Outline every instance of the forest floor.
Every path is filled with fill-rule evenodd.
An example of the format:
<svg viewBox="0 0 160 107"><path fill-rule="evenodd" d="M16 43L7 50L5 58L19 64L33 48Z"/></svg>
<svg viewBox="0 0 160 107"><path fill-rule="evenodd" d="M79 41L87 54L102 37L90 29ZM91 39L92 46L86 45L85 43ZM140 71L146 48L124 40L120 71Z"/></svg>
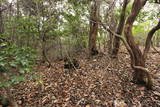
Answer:
<svg viewBox="0 0 160 107"><path fill-rule="evenodd" d="M22 107L160 107L160 55L156 53L150 53L147 62L147 66L151 73L154 78L154 82L155 90L147 90L144 86L137 85L131 82L132 78L132 73L133 71L130 66L130 59L128 54L124 52L119 52L119 59L113 60L107 55L103 55L105 56L99 55L94 57L90 59L87 58L87 54L83 53L76 55L76 59L80 62L80 68L75 70L70 70L64 69L64 61L57 61L52 63L53 67L48 69L45 64L35 67L36 73L40 78L34 78L30 80L21 83L11 88L12 93L18 104L21 104Z"/></svg>

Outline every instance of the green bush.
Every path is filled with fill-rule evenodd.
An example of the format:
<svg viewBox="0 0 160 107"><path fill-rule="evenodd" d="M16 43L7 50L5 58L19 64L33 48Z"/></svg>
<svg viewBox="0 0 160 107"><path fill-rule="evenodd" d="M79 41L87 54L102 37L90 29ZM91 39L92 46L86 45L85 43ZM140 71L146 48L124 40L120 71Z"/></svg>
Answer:
<svg viewBox="0 0 160 107"><path fill-rule="evenodd" d="M2 41L1 39L0 44L0 76L1 74L3 78L0 78L0 87L6 86L10 86L16 84L25 79L25 78L24 74L32 71L32 67L34 66L34 62L36 57L35 56L35 51L32 49L28 47L17 47L16 45L12 44L11 43L7 41ZM5 77L4 75L5 73Z"/></svg>

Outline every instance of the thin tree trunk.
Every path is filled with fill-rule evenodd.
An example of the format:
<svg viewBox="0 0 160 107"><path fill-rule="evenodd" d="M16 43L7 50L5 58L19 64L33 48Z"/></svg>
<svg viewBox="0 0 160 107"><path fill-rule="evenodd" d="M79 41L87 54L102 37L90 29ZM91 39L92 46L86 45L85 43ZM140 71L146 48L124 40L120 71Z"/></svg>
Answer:
<svg viewBox="0 0 160 107"><path fill-rule="evenodd" d="M2 3L0 1L0 34L3 34L4 32L4 28L3 15L3 10L1 9L2 7Z"/></svg>
<svg viewBox="0 0 160 107"><path fill-rule="evenodd" d="M19 19L20 15L20 11L19 0L17 0L16 7L17 5L17 12L16 10L17 14L17 21Z"/></svg>
<svg viewBox="0 0 160 107"><path fill-rule="evenodd" d="M108 52L111 56L113 48L114 35L111 33L109 33L109 39L107 44L108 48ZM116 22L114 18L114 16L113 14L110 22L111 22L111 23L109 27L112 31L115 31L116 29L115 30Z"/></svg>
<svg viewBox="0 0 160 107"><path fill-rule="evenodd" d="M61 38L57 38L60 40L58 41L59 47L60 59L64 59L63 53L62 49L63 51L62 42Z"/></svg>
<svg viewBox="0 0 160 107"><path fill-rule="evenodd" d="M42 53L43 61L48 63L48 67L52 67L51 61L49 60L47 56L46 45L47 42L46 37L46 32L44 26L45 21L44 18L45 20L44 15L44 11L42 10L43 11L37 10L42 13L42 18L43 16L42 21L42 29L40 34L42 35ZM42 9L43 7L43 2L42 4ZM38 8L39 10L39 5Z"/></svg>
<svg viewBox="0 0 160 107"><path fill-rule="evenodd" d="M124 0L123 3L123 5L121 13L119 22L116 32L118 35L122 35L124 25L125 21L126 17L125 19L126 15L126 9L129 2L129 0ZM120 45L120 40L117 36L116 38L115 36L113 44L112 57L115 58L117 57Z"/></svg>
<svg viewBox="0 0 160 107"><path fill-rule="evenodd" d="M143 56L146 61L147 54L149 51L151 44L152 40L151 42L153 36L156 31L160 29L160 18L158 24L149 31L147 38L145 44L146 42L144 51Z"/></svg>
<svg viewBox="0 0 160 107"><path fill-rule="evenodd" d="M92 5L91 3L91 11L90 15L91 13L90 18L90 26L89 41L89 54L90 56L98 54L96 43L98 28L98 22L99 14L100 2L96 0L94 0L93 3Z"/></svg>
<svg viewBox="0 0 160 107"><path fill-rule="evenodd" d="M115 27L117 24L115 17L114 11L117 0L114 0L110 2L109 5L108 9L105 11L107 12L105 16L105 20L107 24L108 24L110 29L113 31L117 30L115 28L117 27ZM108 36L109 36L109 40L106 41L105 46L106 44L105 48L108 47L108 54L112 54L113 45L114 35L111 33L109 33Z"/></svg>

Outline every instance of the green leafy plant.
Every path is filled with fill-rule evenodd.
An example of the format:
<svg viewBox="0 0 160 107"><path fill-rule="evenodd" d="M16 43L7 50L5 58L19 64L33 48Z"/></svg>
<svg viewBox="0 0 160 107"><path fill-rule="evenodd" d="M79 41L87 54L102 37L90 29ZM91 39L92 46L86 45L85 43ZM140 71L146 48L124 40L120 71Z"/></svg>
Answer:
<svg viewBox="0 0 160 107"><path fill-rule="evenodd" d="M36 56L35 58L35 51L32 49L28 47L17 47L17 46L12 44L12 45L7 41L1 41L0 44L0 75L3 77L1 78L0 79L0 87L6 86L10 86L18 83L24 80L25 78L24 74L27 73L31 72L33 67Z"/></svg>

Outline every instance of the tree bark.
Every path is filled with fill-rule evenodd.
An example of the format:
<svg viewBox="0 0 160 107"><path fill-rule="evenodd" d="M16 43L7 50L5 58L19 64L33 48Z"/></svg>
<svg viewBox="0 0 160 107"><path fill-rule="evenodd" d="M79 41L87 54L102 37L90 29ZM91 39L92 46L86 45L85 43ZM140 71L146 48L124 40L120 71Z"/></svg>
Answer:
<svg viewBox="0 0 160 107"><path fill-rule="evenodd" d="M156 31L160 29L160 18L158 24L149 31L145 44L145 47L143 55L143 56L146 61L147 55L147 54L149 51L151 45L152 39L153 36Z"/></svg>
<svg viewBox="0 0 160 107"><path fill-rule="evenodd" d="M138 46L134 40L134 38L132 32L132 27L135 20L142 7L144 6L147 0L134 0L134 4L133 2L131 13L127 19L124 30L125 39L119 35L108 28L100 21L101 26L107 31L111 33L120 39L124 44L126 48L130 55L131 61L131 67L132 67L134 71L133 79L136 83L145 84L148 89L152 89L153 85L153 83L151 75L149 73L148 69L145 68L145 61L144 54L145 52L144 51L142 55L142 53ZM150 41L153 36L153 35L156 31L160 29L160 24L159 26L160 20L157 25L153 28L151 30L148 34L147 40L146 39L146 46L144 50L148 50L146 53L148 53L149 50L148 47L149 47L147 41L151 42L152 41ZM149 44L150 45L150 42Z"/></svg>
<svg viewBox="0 0 160 107"><path fill-rule="evenodd" d="M99 14L100 2L96 0L93 0L91 4L91 8L90 19L90 26L89 41L89 55L91 56L99 54L98 53L97 47L96 44L96 38L97 40L96 36L97 38L98 28L98 22Z"/></svg>
<svg viewBox="0 0 160 107"><path fill-rule="evenodd" d="M145 61L142 53L135 41L133 36L132 31L133 24L142 7L144 6L147 0L134 0L134 4L133 2L131 13L127 19L124 30L124 34L127 42L132 52L132 55L130 52L131 58L131 65L134 70L134 73L133 78L135 82L142 84L142 83L146 85L146 87L150 89L153 85L152 81L151 76L148 71L148 70L145 69Z"/></svg>
<svg viewBox="0 0 160 107"><path fill-rule="evenodd" d="M111 1L109 4L108 2L109 6L108 9L105 11L107 12L105 16L106 26L108 24L110 29L113 31L117 30L116 29L116 27L115 27L117 24L117 22L115 18L115 14L114 11L116 3L117 0L115 0ZM111 33L109 33L108 36L109 40L105 42L105 48L108 47L108 54L112 55L110 54L112 54L113 45L114 35Z"/></svg>
<svg viewBox="0 0 160 107"><path fill-rule="evenodd" d="M121 13L119 22L116 32L116 34L121 35L122 35L124 25L126 17L126 9L129 2L129 0L124 0L123 3L123 5ZM112 57L115 58L117 57L120 45L120 38L116 37L115 36L113 44Z"/></svg>
<svg viewBox="0 0 160 107"><path fill-rule="evenodd" d="M16 4L17 8L17 12L16 10L17 14L17 19L19 19L20 15L20 9L19 0L17 0Z"/></svg>
<svg viewBox="0 0 160 107"><path fill-rule="evenodd" d="M113 48L114 36L112 33L109 33L109 39L107 43L108 48L108 52L111 56ZM114 18L111 18L110 22L111 22L110 26L108 27L113 31L115 31L116 30L115 25L116 27L116 22ZM113 15L113 17L114 17L114 16Z"/></svg>

